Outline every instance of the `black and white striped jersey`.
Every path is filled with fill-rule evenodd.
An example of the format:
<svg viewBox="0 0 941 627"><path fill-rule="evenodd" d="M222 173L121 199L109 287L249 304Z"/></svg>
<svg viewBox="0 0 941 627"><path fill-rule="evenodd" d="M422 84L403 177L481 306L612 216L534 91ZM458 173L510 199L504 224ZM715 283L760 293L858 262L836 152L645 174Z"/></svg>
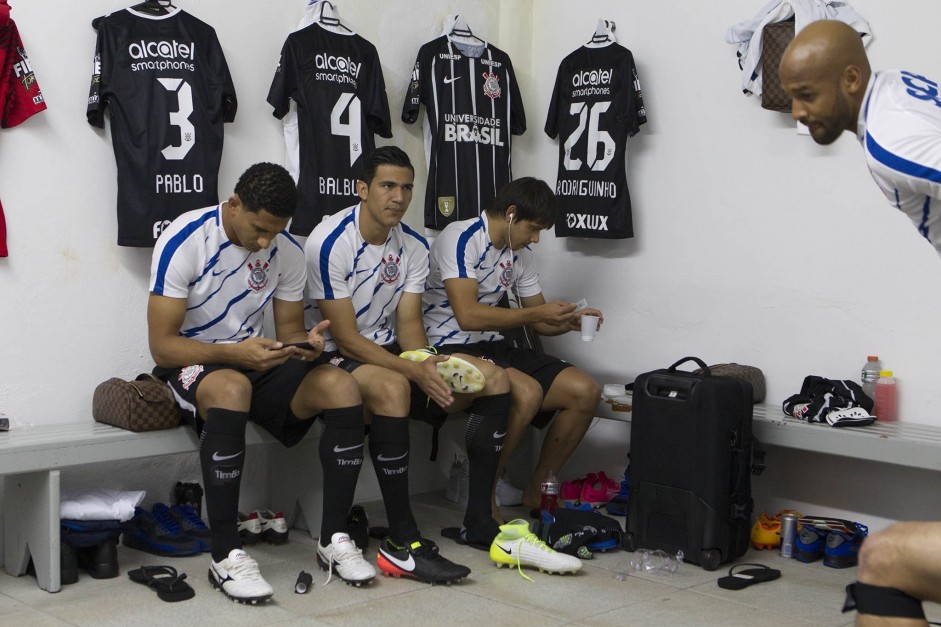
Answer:
<svg viewBox="0 0 941 627"><path fill-rule="evenodd" d="M421 104L425 105L425 138L428 179L425 200L425 227L442 230L449 223L476 217L491 202L499 188L511 180L511 151L512 135L521 135L526 129L525 115L519 89L509 56L492 45L469 46L451 41L448 36L442 36L423 45L419 51L403 106L402 121L413 124L418 118Z"/></svg>
<svg viewBox="0 0 941 627"><path fill-rule="evenodd" d="M559 136L559 164L556 191L560 209L555 226L555 235L612 239L633 237L633 232L630 196L626 181L625 164L627 138L636 134L647 119L632 52L613 41L601 47L583 46L566 57L560 64L544 131L552 138Z"/></svg>

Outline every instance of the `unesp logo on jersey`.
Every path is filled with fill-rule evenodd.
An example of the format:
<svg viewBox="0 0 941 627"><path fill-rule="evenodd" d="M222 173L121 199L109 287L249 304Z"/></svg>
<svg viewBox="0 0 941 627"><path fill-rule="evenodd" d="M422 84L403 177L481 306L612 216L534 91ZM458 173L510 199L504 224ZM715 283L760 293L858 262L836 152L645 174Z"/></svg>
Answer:
<svg viewBox="0 0 941 627"><path fill-rule="evenodd" d="M263 265L261 260L256 259L253 266L252 261L246 265L249 270L248 287L252 290L257 292L265 288L269 279L267 273L269 265L266 261Z"/></svg>
<svg viewBox="0 0 941 627"><path fill-rule="evenodd" d="M499 279L500 283L504 288L508 289L513 279L513 268L511 259L504 262L500 262L499 264L502 270Z"/></svg>
<svg viewBox="0 0 941 627"><path fill-rule="evenodd" d="M609 216L584 214L568 213L566 219L567 226L570 228L576 228L599 231L608 231L607 221Z"/></svg>
<svg viewBox="0 0 941 627"><path fill-rule="evenodd" d="M492 99L495 99L501 96L501 89L499 83L499 77L491 71L483 73L482 75L484 79L483 90L484 94Z"/></svg>

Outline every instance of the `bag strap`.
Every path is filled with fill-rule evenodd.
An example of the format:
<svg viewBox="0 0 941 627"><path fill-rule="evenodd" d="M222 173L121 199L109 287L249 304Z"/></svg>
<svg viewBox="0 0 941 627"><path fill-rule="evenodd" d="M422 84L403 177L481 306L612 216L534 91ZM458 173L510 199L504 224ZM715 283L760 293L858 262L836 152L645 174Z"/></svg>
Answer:
<svg viewBox="0 0 941 627"><path fill-rule="evenodd" d="M697 363L701 368L702 372L705 376L711 376L711 372L709 368L704 361L696 357L690 356L682 358L669 367L668 370L672 372L676 371L678 366L688 361L693 361Z"/></svg>
<svg viewBox="0 0 941 627"><path fill-rule="evenodd" d="M142 390L134 383L138 381L152 381L161 385L166 385L166 383L151 373L142 373L137 376L134 381L127 382L137 393L142 400L144 396Z"/></svg>

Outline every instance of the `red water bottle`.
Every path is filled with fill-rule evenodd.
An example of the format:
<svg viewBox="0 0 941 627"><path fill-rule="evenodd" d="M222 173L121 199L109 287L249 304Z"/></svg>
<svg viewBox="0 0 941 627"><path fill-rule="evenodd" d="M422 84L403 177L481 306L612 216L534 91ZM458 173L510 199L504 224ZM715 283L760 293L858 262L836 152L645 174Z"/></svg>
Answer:
<svg viewBox="0 0 941 627"><path fill-rule="evenodd" d="M896 383L892 371L881 370L879 379L876 383L874 413L880 422L897 420L897 392Z"/></svg>
<svg viewBox="0 0 941 627"><path fill-rule="evenodd" d="M549 514L554 515L557 508L558 497L561 489L560 483L553 470L549 470L541 484L541 500L540 509L548 512Z"/></svg>

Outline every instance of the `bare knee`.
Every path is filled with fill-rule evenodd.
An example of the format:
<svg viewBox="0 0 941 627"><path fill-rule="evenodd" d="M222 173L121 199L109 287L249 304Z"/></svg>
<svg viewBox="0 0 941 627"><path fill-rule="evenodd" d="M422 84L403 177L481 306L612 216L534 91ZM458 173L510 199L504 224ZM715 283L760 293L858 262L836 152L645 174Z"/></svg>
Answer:
<svg viewBox="0 0 941 627"><path fill-rule="evenodd" d="M511 416L517 417L524 420L528 424L539 411L543 401L543 392L541 386L533 378L527 377L522 380L517 380L511 379L512 384L511 391L512 395L511 400Z"/></svg>
<svg viewBox="0 0 941 627"><path fill-rule="evenodd" d="M404 375L387 369L381 369L366 379L360 379L360 385L365 405L371 414L387 415L397 417L406 415L409 409L411 388L410 383Z"/></svg>
<svg viewBox="0 0 941 627"><path fill-rule="evenodd" d="M903 540L910 532L906 523L898 523L882 531L869 535L862 544L859 552L857 577L860 582L876 585L891 587L899 587L899 582L896 577L899 567L909 563L905 554L905 544Z"/></svg>
<svg viewBox="0 0 941 627"><path fill-rule="evenodd" d="M509 378L504 369L486 361L480 360L479 367L486 380L486 391L492 394L502 394L510 391L510 383Z"/></svg>
<svg viewBox="0 0 941 627"><path fill-rule="evenodd" d="M248 411L251 402L252 390L251 381L244 375L234 370L218 370L207 375L199 385L197 392L197 404L201 412L213 408L220 408L238 411Z"/></svg>
<svg viewBox="0 0 941 627"><path fill-rule="evenodd" d="M301 401L296 409L302 413L294 413L299 417L315 414L325 409L329 409L354 406L362 403L358 385L354 377L345 371L333 366L319 366L307 374L298 390L292 403L293 409L296 401Z"/></svg>

